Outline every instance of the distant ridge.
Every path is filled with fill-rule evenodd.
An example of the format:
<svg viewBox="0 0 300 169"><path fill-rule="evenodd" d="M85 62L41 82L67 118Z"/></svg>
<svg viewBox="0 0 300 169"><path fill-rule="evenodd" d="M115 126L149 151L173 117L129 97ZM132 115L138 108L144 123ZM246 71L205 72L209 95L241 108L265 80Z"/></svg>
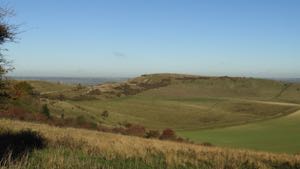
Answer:
<svg viewBox="0 0 300 169"><path fill-rule="evenodd" d="M300 78L278 78L273 80L277 80L285 82L296 83L300 83Z"/></svg>
<svg viewBox="0 0 300 169"><path fill-rule="evenodd" d="M129 79L127 78L121 78L116 77L112 78L106 77L51 77L27 76L11 76L8 78L19 80L35 80L40 81L57 82L65 84L79 84L79 83L83 85L94 85L102 83L111 82L119 82Z"/></svg>

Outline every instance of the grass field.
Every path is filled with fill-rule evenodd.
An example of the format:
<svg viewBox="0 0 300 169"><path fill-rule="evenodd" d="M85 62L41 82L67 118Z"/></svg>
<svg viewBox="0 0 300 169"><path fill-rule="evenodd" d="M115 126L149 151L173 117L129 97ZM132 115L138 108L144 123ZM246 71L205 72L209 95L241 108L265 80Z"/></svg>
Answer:
<svg viewBox="0 0 300 169"><path fill-rule="evenodd" d="M260 122L237 126L215 129L196 131L186 131L180 132L181 135L189 138L196 141L206 141L216 145L221 146L236 148L246 148L266 151L273 152L277 152L300 153L300 135L296 133L300 133L300 110L294 113L287 116L275 119Z"/></svg>
<svg viewBox="0 0 300 169"><path fill-rule="evenodd" d="M68 102L73 105L77 105L86 110L86 115L91 115L95 119L97 119L97 114L100 115L102 111L106 110L110 112L110 117L104 122L115 124L119 122L126 121L133 123L139 123L151 128L158 128L160 129L170 127L178 130L195 129L206 128L238 124L284 115L294 112L298 108L291 106L273 105L253 102L251 101L209 98L179 99L180 100L155 99L139 95L137 96L132 96L124 98L101 101L97 100L79 101Z"/></svg>

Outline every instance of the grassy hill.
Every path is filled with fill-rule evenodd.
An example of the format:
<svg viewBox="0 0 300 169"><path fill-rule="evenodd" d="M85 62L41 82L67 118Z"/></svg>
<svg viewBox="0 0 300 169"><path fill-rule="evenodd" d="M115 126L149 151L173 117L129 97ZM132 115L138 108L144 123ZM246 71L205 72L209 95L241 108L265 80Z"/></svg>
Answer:
<svg viewBox="0 0 300 169"><path fill-rule="evenodd" d="M295 142L300 142L300 138L294 137L295 133L291 132L289 138L284 135L289 131L295 131L288 127L283 127L280 131L280 125L289 124L290 122L277 123L272 127L263 125L265 120L272 121L281 120L300 109L299 105L300 101L300 84L296 84L264 79L233 77L211 77L187 75L175 74L152 74L150 75L144 75L124 82L100 84L92 87L60 84L46 82L32 81L30 82L35 89L41 93L41 104L48 104L51 114L59 118L63 112L65 117L77 118L83 116L88 121L98 124L112 126L117 126L126 123L140 124L148 128L158 129L171 128L179 132L184 136L200 142L211 142L218 145L224 146L248 148L263 150L294 153L299 151ZM241 127L249 125L249 129L260 127L259 128L263 136L256 135L254 131L246 137L247 127ZM275 139L281 137L286 137L285 141L281 142L272 146L269 144ZM109 113L108 117L104 119L101 115L105 110ZM269 139L267 138L269 131L273 131L274 137L270 135ZM242 130L231 130L231 126L235 127ZM264 144L262 140L268 140ZM288 145L293 145L295 146L284 147Z"/></svg>
<svg viewBox="0 0 300 169"><path fill-rule="evenodd" d="M277 101L289 101L297 103L299 98L300 94L297 90L298 86L275 81L249 78L213 77L203 77L186 75L166 74L156 74L152 75L145 75L122 83L104 84L76 91L71 90L51 93L55 95L63 94L66 99L62 101L57 99L52 99L51 106L54 112L59 112L63 110L66 114L71 116L86 115L92 120L103 123L115 125L125 121L133 123L139 123L151 128L162 128L171 127L179 130L184 129L198 129L238 124L281 116L294 112L298 108L294 106L271 105L260 102L253 102L258 100ZM101 120L100 114L107 109L110 115L106 121ZM50 91L58 91L54 85L54 89L47 89Z"/></svg>
<svg viewBox="0 0 300 169"><path fill-rule="evenodd" d="M7 120L0 120L0 134L8 130L16 132L24 128L32 130L42 134L47 141L46 147L35 150L30 154L21 158L17 161L3 160L7 164L1 166L2 169L37 168L57 168L61 169L82 168L105 168L118 169L122 168L141 169L188 169L199 168L214 169L218 168L241 169L251 169L255 168L264 169L295 169L300 167L300 157L296 155L276 154L250 151L226 149L181 143L177 143L173 142L139 138L99 132L81 129L67 128L60 128L41 124L24 122ZM27 136L27 140L32 139Z"/></svg>

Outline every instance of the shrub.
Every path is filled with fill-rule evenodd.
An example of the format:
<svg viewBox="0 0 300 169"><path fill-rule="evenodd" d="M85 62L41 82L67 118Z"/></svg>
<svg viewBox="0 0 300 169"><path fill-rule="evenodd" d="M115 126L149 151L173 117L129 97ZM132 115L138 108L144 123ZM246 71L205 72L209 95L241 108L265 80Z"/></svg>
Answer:
<svg viewBox="0 0 300 169"><path fill-rule="evenodd" d="M122 121L124 122L119 122L118 124L125 127L126 128L128 128L132 126L133 124L127 121Z"/></svg>
<svg viewBox="0 0 300 169"><path fill-rule="evenodd" d="M63 121L64 117L64 113L61 113L61 118Z"/></svg>
<svg viewBox="0 0 300 169"><path fill-rule="evenodd" d="M88 94L93 95L101 95L102 93L99 89L95 89L90 91L89 90Z"/></svg>
<svg viewBox="0 0 300 169"><path fill-rule="evenodd" d="M44 104L42 107L42 109L41 113L45 115L46 117L50 118L50 111L47 104Z"/></svg>
<svg viewBox="0 0 300 169"><path fill-rule="evenodd" d="M160 134L161 133L157 130L149 130L148 132L147 130L145 137L148 138L159 138Z"/></svg>
<svg viewBox="0 0 300 169"><path fill-rule="evenodd" d="M87 122L86 121L85 117L81 115L82 116L77 116L76 119L76 123L79 125L83 125Z"/></svg>
<svg viewBox="0 0 300 169"><path fill-rule="evenodd" d="M172 129L166 128L168 129L163 130L162 134L160 135L159 139L164 140L175 140L176 138L175 130L174 132Z"/></svg>
<svg viewBox="0 0 300 169"><path fill-rule="evenodd" d="M24 95L33 95L34 93L33 88L28 82L24 81L20 82L18 82L18 83L14 85L15 95L18 97Z"/></svg>
<svg viewBox="0 0 300 169"><path fill-rule="evenodd" d="M184 142L188 143L188 141L181 137L177 137L175 141L178 142Z"/></svg>
<svg viewBox="0 0 300 169"><path fill-rule="evenodd" d="M78 83L74 89L74 91L78 91L85 88L84 87L80 82L79 85Z"/></svg>
<svg viewBox="0 0 300 169"><path fill-rule="evenodd" d="M103 119L110 117L109 116L109 112L106 110L102 112L101 115Z"/></svg>
<svg viewBox="0 0 300 169"><path fill-rule="evenodd" d="M126 133L127 135L131 135L135 136L144 137L145 135L145 131L146 133L145 127L144 127L140 125L132 125L126 129Z"/></svg>
<svg viewBox="0 0 300 169"><path fill-rule="evenodd" d="M66 99L65 95L61 94L60 93L57 97L58 100L63 101Z"/></svg>

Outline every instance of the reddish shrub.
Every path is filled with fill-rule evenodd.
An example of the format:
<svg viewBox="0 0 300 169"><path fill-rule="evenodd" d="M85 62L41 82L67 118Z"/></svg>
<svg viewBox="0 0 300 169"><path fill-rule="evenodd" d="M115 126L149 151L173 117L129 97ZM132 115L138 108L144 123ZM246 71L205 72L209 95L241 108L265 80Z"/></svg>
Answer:
<svg viewBox="0 0 300 169"><path fill-rule="evenodd" d="M163 130L162 134L160 135L159 139L166 140L175 140L176 138L175 130L174 132L172 129L166 128L168 129Z"/></svg>
<svg viewBox="0 0 300 169"><path fill-rule="evenodd" d="M145 127L144 127L140 125L132 125L126 129L126 133L127 135L131 135L135 136L144 137L146 132Z"/></svg>
<svg viewBox="0 0 300 169"><path fill-rule="evenodd" d="M29 117L30 115L31 114L23 109L16 107L13 107L9 108L5 113L4 111L2 115L5 117L11 118L15 118L21 120L25 120L30 119Z"/></svg>
<svg viewBox="0 0 300 169"><path fill-rule="evenodd" d="M48 117L43 114L42 114L38 113L40 114L35 114L35 120L38 121L43 121L44 122L48 120Z"/></svg>

